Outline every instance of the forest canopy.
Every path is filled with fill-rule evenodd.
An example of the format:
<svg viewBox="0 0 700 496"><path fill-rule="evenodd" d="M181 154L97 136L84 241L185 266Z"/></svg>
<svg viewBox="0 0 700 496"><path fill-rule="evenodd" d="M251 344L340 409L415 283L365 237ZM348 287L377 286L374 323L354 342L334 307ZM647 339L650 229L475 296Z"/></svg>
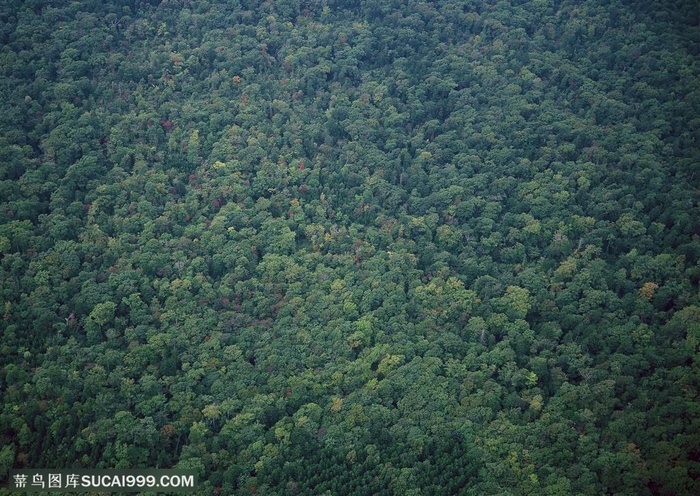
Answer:
<svg viewBox="0 0 700 496"><path fill-rule="evenodd" d="M697 2L566 0L188 1L6 0L0 4L0 332L0 484L11 468L193 468L199 472L199 494L373 494L700 495L700 147L700 19Z"/></svg>

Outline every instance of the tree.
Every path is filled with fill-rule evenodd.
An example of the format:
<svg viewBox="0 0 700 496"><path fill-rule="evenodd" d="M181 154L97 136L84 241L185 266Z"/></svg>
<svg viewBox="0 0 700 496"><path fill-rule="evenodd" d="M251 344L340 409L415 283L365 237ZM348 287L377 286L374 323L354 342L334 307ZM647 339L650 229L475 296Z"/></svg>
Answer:
<svg viewBox="0 0 700 496"><path fill-rule="evenodd" d="M110 302L99 303L95 306L88 316L85 322L85 329L87 334L88 342L91 344L96 344L102 340L104 330L105 326L113 323L115 315L116 306L114 302L108 301Z"/></svg>
<svg viewBox="0 0 700 496"><path fill-rule="evenodd" d="M523 319L531 309L531 298L529 290L518 286L511 285L507 287L504 296L500 298L500 303L511 319L512 318L516 318Z"/></svg>

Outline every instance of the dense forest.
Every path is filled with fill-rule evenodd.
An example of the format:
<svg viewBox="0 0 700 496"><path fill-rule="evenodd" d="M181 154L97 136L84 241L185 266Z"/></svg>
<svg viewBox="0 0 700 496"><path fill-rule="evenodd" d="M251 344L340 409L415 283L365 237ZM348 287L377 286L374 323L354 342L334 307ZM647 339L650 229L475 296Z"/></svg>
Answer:
<svg viewBox="0 0 700 496"><path fill-rule="evenodd" d="M696 1L611 0L280 0L113 0L7 0L0 3L0 396L0 484L11 468L195 468L201 495L441 495L700 495L700 9Z"/></svg>

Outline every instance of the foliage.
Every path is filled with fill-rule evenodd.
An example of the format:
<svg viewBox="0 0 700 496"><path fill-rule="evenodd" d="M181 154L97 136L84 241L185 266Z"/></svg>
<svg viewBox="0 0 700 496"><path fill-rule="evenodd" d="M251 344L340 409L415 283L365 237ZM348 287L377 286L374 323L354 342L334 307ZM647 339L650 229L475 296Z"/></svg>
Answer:
<svg viewBox="0 0 700 496"><path fill-rule="evenodd" d="M0 5L1 112L0 117L0 284L3 317L0 323L0 467L192 467L200 471L202 494L698 494L700 263L698 114L700 110L697 9L689 2L561 1L543 2L382 0L373 2L206 1L44 2L13 0Z"/></svg>

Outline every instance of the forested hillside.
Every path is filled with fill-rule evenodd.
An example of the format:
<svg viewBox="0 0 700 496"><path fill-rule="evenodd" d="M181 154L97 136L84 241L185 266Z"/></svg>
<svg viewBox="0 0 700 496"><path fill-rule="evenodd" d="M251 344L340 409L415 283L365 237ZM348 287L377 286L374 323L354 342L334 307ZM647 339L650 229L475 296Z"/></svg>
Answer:
<svg viewBox="0 0 700 496"><path fill-rule="evenodd" d="M700 11L696 1L506 0L119 1L7 0L0 3L0 397L0 482L11 468L196 468L202 495L442 495L700 495Z"/></svg>

